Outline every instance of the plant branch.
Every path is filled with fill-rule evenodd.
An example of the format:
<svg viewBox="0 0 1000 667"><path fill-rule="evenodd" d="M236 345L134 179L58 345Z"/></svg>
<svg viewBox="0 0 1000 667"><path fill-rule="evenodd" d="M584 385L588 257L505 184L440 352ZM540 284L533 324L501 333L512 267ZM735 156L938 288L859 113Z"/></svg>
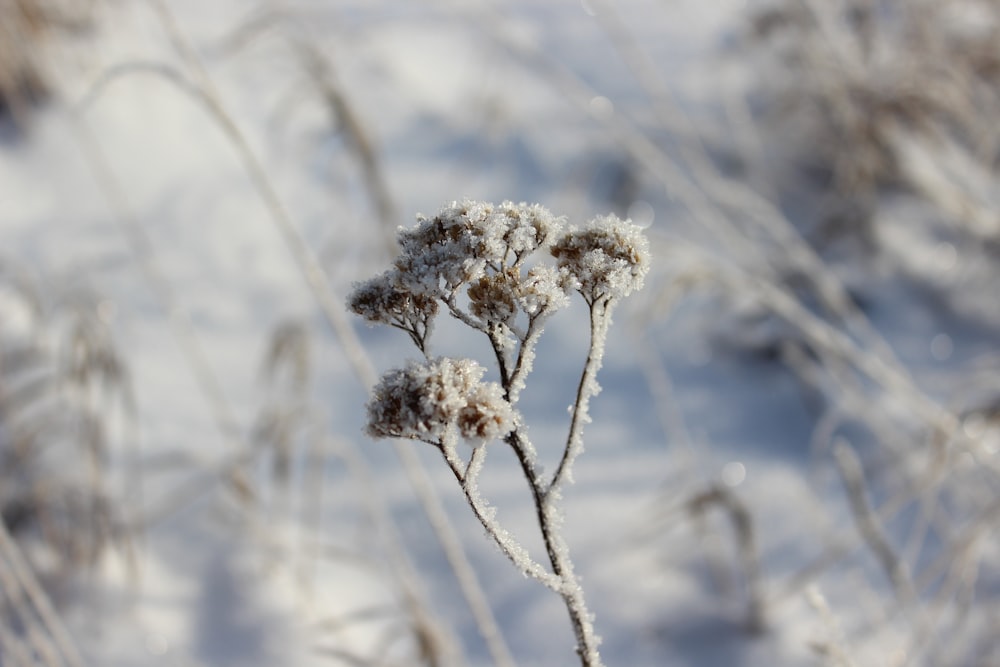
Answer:
<svg viewBox="0 0 1000 667"><path fill-rule="evenodd" d="M600 390L594 379L602 363L604 343L610 322L611 299L601 298L592 302L588 300L590 316L590 342L587 359L582 371L572 412L570 425L564 452L556 471L544 492L544 499L548 498L557 490L564 480L571 477L571 468L573 461L583 450L582 433L583 424L589 421L588 409L590 398Z"/></svg>
<svg viewBox="0 0 1000 667"><path fill-rule="evenodd" d="M520 392L524 385L526 377L531 368L534 357L535 346L543 331L543 327L539 324L544 321L547 310L542 310L529 318L528 327L522 338L515 364L509 378L504 377L504 384L508 400L513 406L518 402Z"/></svg>
<svg viewBox="0 0 1000 667"><path fill-rule="evenodd" d="M569 556L568 548L557 527L560 523L559 517L539 476L535 470L531 445L524 440L517 429L506 438L516 454L531 490L540 531L553 572L561 586L555 590L563 597L577 641L577 652L584 667L600 667L602 663L597 648L600 639L595 635L587 605Z"/></svg>
<svg viewBox="0 0 1000 667"><path fill-rule="evenodd" d="M435 443L462 488L466 499L480 523L502 552L513 564L525 574L539 581L548 588L559 594L563 594L564 579L547 571L545 567L533 559L524 547L505 529L494 520L495 510L484 503L480 495L476 481L485 457L486 447L482 445L473 449L469 463L465 464L458 456L451 444Z"/></svg>

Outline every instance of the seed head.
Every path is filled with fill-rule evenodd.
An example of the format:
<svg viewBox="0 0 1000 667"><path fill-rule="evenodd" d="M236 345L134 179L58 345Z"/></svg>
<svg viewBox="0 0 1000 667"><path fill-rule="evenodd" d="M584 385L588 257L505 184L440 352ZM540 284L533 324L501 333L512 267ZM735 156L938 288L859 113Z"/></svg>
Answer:
<svg viewBox="0 0 1000 667"><path fill-rule="evenodd" d="M605 299L615 299L627 296L642 287L650 263L648 242L641 228L612 214L595 218L583 229L572 227L555 242L551 249L552 255L557 258L558 266L568 271L578 283L578 289L589 302Z"/></svg>
<svg viewBox="0 0 1000 667"><path fill-rule="evenodd" d="M513 409L503 396L503 391L497 383L481 381L485 370L472 360L440 357L429 361L410 361L405 368L388 371L374 389L367 407L367 433L374 437L393 437L417 439L440 444L453 439L456 433L472 443L477 444L503 437L513 429L517 420Z"/></svg>

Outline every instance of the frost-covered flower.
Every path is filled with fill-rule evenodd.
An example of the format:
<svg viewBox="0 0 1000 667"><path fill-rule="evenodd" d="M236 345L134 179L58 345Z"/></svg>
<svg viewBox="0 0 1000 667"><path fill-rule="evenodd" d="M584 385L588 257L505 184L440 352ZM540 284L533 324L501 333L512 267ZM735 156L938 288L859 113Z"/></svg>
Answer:
<svg viewBox="0 0 1000 667"><path fill-rule="evenodd" d="M405 278L397 271L390 270L370 280L355 284L354 289L348 300L348 306L352 311L373 323L396 324L407 324L416 319L424 319L435 316L438 309L437 301L427 295L407 289Z"/></svg>
<svg viewBox="0 0 1000 667"><path fill-rule="evenodd" d="M557 258L559 267L568 270L579 283L578 290L591 302L606 298L613 299L627 296L642 287L650 263L648 243L641 228L612 214L596 218L582 229L572 227L555 242L549 251Z"/></svg>
<svg viewBox="0 0 1000 667"><path fill-rule="evenodd" d="M516 261L520 262L531 253L550 244L562 228L562 220L553 216L545 207L538 204L514 203L506 200L498 206L494 215L495 223L505 230L503 238L509 251L514 254Z"/></svg>
<svg viewBox="0 0 1000 667"><path fill-rule="evenodd" d="M374 437L397 437L444 443L453 438L456 433L472 443L481 443L503 437L514 428L516 419L514 410L504 398L502 389L494 382L481 382L486 370L471 360L441 357L423 362L410 361L404 368L388 371L375 387L367 407L367 433Z"/></svg>
<svg viewBox="0 0 1000 667"><path fill-rule="evenodd" d="M396 270L390 270L370 280L355 284L354 289L348 299L348 308L371 323L387 324L407 331L421 350L430 331L434 318L438 311L438 304L434 296L418 289L411 289L405 275Z"/></svg>
<svg viewBox="0 0 1000 667"><path fill-rule="evenodd" d="M395 262L396 268L429 293L443 288L449 294L463 284L475 282L489 272L495 273L520 264L534 251L548 245L561 228L561 221L540 205L505 201L499 205L467 200L446 205L432 218L419 217L417 227L399 230L398 239L403 252Z"/></svg>
<svg viewBox="0 0 1000 667"><path fill-rule="evenodd" d="M463 438L473 443L483 443L504 437L515 428L516 419L513 407L503 398L503 391L497 383L480 383L474 386L468 394L466 406L459 411L457 422L458 429Z"/></svg>
<svg viewBox="0 0 1000 667"><path fill-rule="evenodd" d="M521 280L518 299L521 309L531 317L543 311L551 314L569 304L567 293L573 283L572 277L566 270L544 265L539 265L529 270L526 277Z"/></svg>

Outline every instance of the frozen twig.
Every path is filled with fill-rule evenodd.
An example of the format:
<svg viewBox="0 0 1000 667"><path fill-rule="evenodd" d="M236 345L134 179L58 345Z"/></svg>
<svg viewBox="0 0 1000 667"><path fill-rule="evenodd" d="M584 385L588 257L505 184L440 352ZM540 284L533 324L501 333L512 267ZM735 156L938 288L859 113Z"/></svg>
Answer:
<svg viewBox="0 0 1000 667"><path fill-rule="evenodd" d="M573 462L583 449L582 430L584 424L590 421L588 408L590 398L598 393L600 388L595 379L602 362L603 342L610 324L610 302L601 301L589 305L591 335L588 355L579 382L575 400L572 409L570 428L563 456L544 493L546 498L558 490L563 481L572 481L571 470Z"/></svg>
<svg viewBox="0 0 1000 667"><path fill-rule="evenodd" d="M484 503L476 483L477 467L481 465L485 457L486 448L481 446L474 449L468 466L463 466L452 448L440 446L445 459L460 485L473 513L504 555L523 573L539 581L555 592L562 593L562 579L547 571L545 567L533 559L525 548L501 525L495 520L495 510Z"/></svg>

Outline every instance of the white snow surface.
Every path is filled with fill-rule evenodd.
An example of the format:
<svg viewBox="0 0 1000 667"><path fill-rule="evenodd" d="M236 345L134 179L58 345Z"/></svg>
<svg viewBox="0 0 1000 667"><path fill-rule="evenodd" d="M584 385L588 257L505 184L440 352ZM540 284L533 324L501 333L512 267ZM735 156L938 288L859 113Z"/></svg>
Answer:
<svg viewBox="0 0 1000 667"><path fill-rule="evenodd" d="M667 154L683 145L656 124L648 96L609 38L609 30L622 29L645 50L682 121L715 128L750 79L744 63L723 53L748 4L739 0L481 2L432 0L313 0L283 3L166 1L167 5L305 244L316 256L378 374L418 356L404 332L369 328L342 305L353 284L385 271L395 229L454 200L537 202L577 226L598 215L642 210L654 248L644 293L617 308L573 483L564 490L565 533L610 667L815 665L840 649L856 664L902 664L923 621L894 612L892 587L856 534L841 482L815 429L826 400L782 364L731 349L795 336L774 319L757 326L699 292L668 312L669 262L687 243L723 260L737 253L696 222L683 192L670 192L626 149L619 125L653 127ZM120 478L142 472L143 496L122 501L125 519L153 521L136 538L138 569L133 573L114 549L60 601L62 613L89 665L349 665L347 654L400 660L413 649L381 529L371 526L365 496L385 503L456 665L493 665L450 567L389 444L363 435L367 390L314 298L240 152L209 109L179 81L198 81L149 2L102 3L92 30L51 53L55 98L35 112L25 133L0 143L0 259L19 265L54 293L84 287L103 299L136 393L141 454L138 469L119 448L111 453ZM996 302L963 292L954 311L936 304L893 272L936 271L933 285L959 293L950 243L889 219L882 233L891 240L889 258L848 276L867 285L871 322L929 398L958 410L996 387L984 370L979 388L953 386L959 371L976 365L996 369ZM573 665L573 636L559 597L516 571L483 534L437 451L413 442L474 567L518 666ZM256 501L242 500L216 470L251 450L261 409L275 399L261 368L277 326L301 321L310 341L304 420L294 434L291 477L284 487L271 472L278 454L262 452L243 469L256 486ZM546 470L556 467L587 346L587 310L577 295L548 325L518 407ZM501 523L540 560L543 556L528 489L513 458L495 442L478 487ZM698 520L685 508L692 497L719 486L739 498L752 515L766 627L748 632L749 588L730 517L712 504ZM492 364L489 347L440 313L431 353ZM392 201L389 220L380 219L350 125L359 122ZM322 54L353 118L334 110L301 58L303 45ZM849 544L845 556L800 586L794 576L839 539ZM997 583L998 542L989 532L974 540L983 579ZM364 480L352 472L350 446L358 447L375 476ZM994 618L974 600L967 631ZM909 412L879 393L868 410ZM871 457L872 434L857 428L855 448ZM202 351L211 381L192 362L189 339ZM321 495L308 495L315 465L326 478ZM328 456L308 459L313 445Z"/></svg>

